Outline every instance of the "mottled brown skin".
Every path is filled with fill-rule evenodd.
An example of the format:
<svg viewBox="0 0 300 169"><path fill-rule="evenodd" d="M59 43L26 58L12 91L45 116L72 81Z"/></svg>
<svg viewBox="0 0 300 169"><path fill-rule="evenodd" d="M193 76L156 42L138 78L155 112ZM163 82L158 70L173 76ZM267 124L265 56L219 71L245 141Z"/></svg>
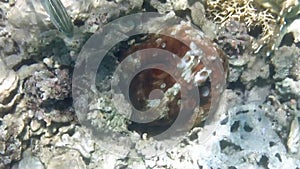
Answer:
<svg viewBox="0 0 300 169"><path fill-rule="evenodd" d="M205 67L211 70L212 72L209 78L204 82L198 86L200 99L200 108L201 112L195 117L193 116L196 120L193 126L197 126L207 117L208 113L213 113L218 106L220 96L223 91L223 88L217 90L217 85L224 86L227 75L228 64L225 56L222 51L215 46L210 40L204 37L195 36L193 33L197 34L197 32L192 32L192 27L184 25L175 33L173 37L167 36L162 34L173 32L174 28L172 27L157 34L148 34L147 38L142 42L133 45L120 57L120 61L127 56L135 52L143 49L156 48L166 50L176 55L181 58L185 55L187 51L191 50L187 44L194 42L202 51L203 55L200 64L196 65L192 68L192 72L197 72ZM175 84L176 80L166 72L156 69L141 71L132 81L130 87L130 99L132 104L139 110L145 110L146 102L151 91L155 89L160 89L164 92ZM181 93L176 95L175 100L168 103L169 112L167 116L149 123L136 125L135 129L143 133L144 132L150 133L154 130L165 129L172 125L177 116L180 108L176 102L181 99ZM208 87L210 91L208 96L203 96L200 92L203 86ZM155 58L152 53L147 52L142 58L144 59L140 62L148 62L147 58ZM183 105L181 112L197 104L191 100L188 105ZM183 84L187 84L186 88L191 88L193 84L185 82L183 78L177 80ZM166 86L163 90L159 87L165 82ZM189 92L182 95L185 96L189 96ZM177 69L177 67L175 66L169 69ZM192 33L188 33L187 30L191 30ZM186 92L183 88L181 92ZM163 43L167 44L164 46L161 44ZM161 39L158 44L159 37ZM182 41L176 40L181 39ZM217 59L212 59L214 57Z"/></svg>

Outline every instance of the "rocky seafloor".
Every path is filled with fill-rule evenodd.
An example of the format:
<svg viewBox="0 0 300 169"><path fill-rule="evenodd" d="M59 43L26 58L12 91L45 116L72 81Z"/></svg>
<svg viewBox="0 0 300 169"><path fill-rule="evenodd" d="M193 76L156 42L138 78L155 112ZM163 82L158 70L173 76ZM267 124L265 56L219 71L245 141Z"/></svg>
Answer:
<svg viewBox="0 0 300 169"><path fill-rule="evenodd" d="M287 18L287 29L279 29L273 34L280 34L263 43L262 50L253 49L253 44L261 44L260 39L264 27L253 25L249 27L248 22L233 19L220 24L216 23L205 1L169 0L62 0L79 34L70 39L56 29L39 0L0 0L0 169L114 169L167 169L226 168L230 169L249 168L300 168L300 64L299 31L293 27L293 23L298 23L299 11L293 17L282 15L283 19ZM194 24L202 30L206 36L226 53L229 66L226 88L218 104L214 119L204 125L195 127L173 147L164 149L160 143L129 128L127 122L119 116L113 102L117 102L126 111L131 107L121 101L111 99L106 78L110 76L116 63L112 60L106 60L106 69L99 73L100 82L95 85L100 92L91 93L92 98L89 106L95 111L87 113L91 126L81 124L74 107L72 88L74 66L79 52L85 41L95 33L100 32L105 25L118 18L139 12L156 12L178 16ZM126 133L130 141L111 137L104 138L98 136L89 128L93 126L98 130ZM131 31L131 25L121 24L119 28L123 31ZM277 41L271 39L281 37L280 42L275 48L269 47Z"/></svg>

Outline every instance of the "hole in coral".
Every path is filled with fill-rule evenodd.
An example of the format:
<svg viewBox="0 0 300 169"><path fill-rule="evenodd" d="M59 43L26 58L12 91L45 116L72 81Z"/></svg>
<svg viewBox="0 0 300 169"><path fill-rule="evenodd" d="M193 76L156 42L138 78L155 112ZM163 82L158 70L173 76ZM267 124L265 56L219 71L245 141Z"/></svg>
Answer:
<svg viewBox="0 0 300 169"><path fill-rule="evenodd" d="M77 19L74 20L74 25L78 26L79 27L84 25L84 21L77 18Z"/></svg>
<svg viewBox="0 0 300 169"><path fill-rule="evenodd" d="M221 140L219 143L219 145L221 149L222 152L224 153L229 152L233 152L230 150L237 151L241 151L242 149L240 146L226 140Z"/></svg>
<svg viewBox="0 0 300 169"><path fill-rule="evenodd" d="M195 132L193 132L189 137L190 140L193 141L198 139L198 134Z"/></svg>
<svg viewBox="0 0 300 169"><path fill-rule="evenodd" d="M250 126L246 121L244 124L244 129L246 132L250 132L254 129L251 127Z"/></svg>
<svg viewBox="0 0 300 169"><path fill-rule="evenodd" d="M276 156L281 163L282 161L281 157L279 153L276 153L275 156L275 158Z"/></svg>
<svg viewBox="0 0 300 169"><path fill-rule="evenodd" d="M166 0L157 0L162 3L166 3L168 1Z"/></svg>
<svg viewBox="0 0 300 169"><path fill-rule="evenodd" d="M157 12L158 10L151 5L150 1L144 1L142 7L142 9L145 9L145 11L152 12Z"/></svg>
<svg viewBox="0 0 300 169"><path fill-rule="evenodd" d="M292 46L292 45L294 42L294 37L292 33L287 33L283 38L281 42L279 47L284 46Z"/></svg>
<svg viewBox="0 0 300 169"><path fill-rule="evenodd" d="M187 16L191 16L191 10L187 8L186 10L176 10L175 12L176 16L183 18L185 18Z"/></svg>
<svg viewBox="0 0 300 169"><path fill-rule="evenodd" d="M0 8L0 21L2 21L5 17L4 11Z"/></svg>
<svg viewBox="0 0 300 169"><path fill-rule="evenodd" d="M259 166L262 166L267 169L268 167L269 160L267 156L263 155L262 156L258 163Z"/></svg>
<svg viewBox="0 0 300 169"><path fill-rule="evenodd" d="M234 90L239 96L242 95L243 92L244 94L245 88L244 84L243 84L239 81L236 82L233 82L229 83L227 88L230 89Z"/></svg>
<svg viewBox="0 0 300 169"><path fill-rule="evenodd" d="M233 166L229 166L228 169L237 169L237 168Z"/></svg>
<svg viewBox="0 0 300 169"><path fill-rule="evenodd" d="M253 26L255 27L251 27L249 32L248 33L249 35L254 37L255 38L259 38L259 37L262 33L263 31L261 26Z"/></svg>
<svg viewBox="0 0 300 169"><path fill-rule="evenodd" d="M19 63L15 65L14 64L13 70L17 71L19 69L23 66L26 65L31 65L37 63L37 61L32 59L23 59L25 60L21 60L23 61Z"/></svg>
<svg viewBox="0 0 300 169"><path fill-rule="evenodd" d="M272 148L275 144L275 142L271 141L269 143L270 148L271 146Z"/></svg>
<svg viewBox="0 0 300 169"><path fill-rule="evenodd" d="M227 123L229 118L227 117L221 121L220 124L222 125L226 125Z"/></svg>
<svg viewBox="0 0 300 169"><path fill-rule="evenodd" d="M238 53L239 55L238 49L234 48L230 43L226 43L226 45L225 43L223 49L225 53L229 56L229 58L233 59L237 58Z"/></svg>
<svg viewBox="0 0 300 169"><path fill-rule="evenodd" d="M235 114L237 115L241 114L245 114L249 112L249 110L243 110L239 111Z"/></svg>
<svg viewBox="0 0 300 169"><path fill-rule="evenodd" d="M231 127L230 130L232 132L236 132L238 129L240 125L240 121L235 121Z"/></svg>

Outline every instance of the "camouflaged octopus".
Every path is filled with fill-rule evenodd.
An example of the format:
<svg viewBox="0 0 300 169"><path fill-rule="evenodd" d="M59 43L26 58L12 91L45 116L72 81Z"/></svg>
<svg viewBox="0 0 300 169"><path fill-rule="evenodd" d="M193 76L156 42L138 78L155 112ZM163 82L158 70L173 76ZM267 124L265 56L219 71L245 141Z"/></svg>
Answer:
<svg viewBox="0 0 300 169"><path fill-rule="evenodd" d="M211 40L205 37L204 33L199 30L193 28L189 22L181 22L180 24L161 30L154 34L148 34L137 42L132 44L119 58L120 63L131 54L147 49L162 49L178 56L180 59L179 63L173 61L167 57L160 64L165 67L163 70L157 69L147 69L138 73L130 82L129 95L132 105L140 110L152 109L150 112L155 116L158 112L161 116L155 120L148 123L133 123L134 128L140 132L144 132L148 133L155 129L165 129L171 126L177 118L180 111L187 112L194 106L198 104L200 106L191 111L197 112L191 116L187 115L187 123L194 123L187 125L196 126L201 124L209 115L214 113L218 106L221 95L226 86L226 81L228 69L227 57ZM141 65L146 64L162 57L159 53L151 51L142 52L140 62ZM185 88L197 87L198 93L189 93ZM126 72L130 72L130 68L126 67L122 69L123 76L126 77ZM194 94L200 96L200 103L195 103L198 101L192 98ZM156 99L160 99L160 103L154 106L150 104ZM135 119L143 119L145 115L135 114ZM189 99L187 105L183 104L183 99ZM126 79L120 79L121 83L126 83ZM174 78L173 75L179 75L180 78ZM173 63L169 66L163 63ZM161 92L155 93L156 90L160 90ZM185 84L179 88L179 84ZM167 72L174 72L176 73L170 74ZM124 93L128 89L124 89ZM190 98L183 98L186 96ZM152 116L148 114L145 116Z"/></svg>

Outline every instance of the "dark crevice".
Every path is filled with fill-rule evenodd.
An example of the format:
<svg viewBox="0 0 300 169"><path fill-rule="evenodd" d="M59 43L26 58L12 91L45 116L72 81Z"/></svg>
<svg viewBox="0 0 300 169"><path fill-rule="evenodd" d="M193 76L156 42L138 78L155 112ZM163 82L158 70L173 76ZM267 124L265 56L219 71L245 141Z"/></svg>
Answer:
<svg viewBox="0 0 300 169"><path fill-rule="evenodd" d="M149 0L147 0L143 2L142 8L146 10L144 11L151 12L158 12L158 10L156 9L151 5Z"/></svg>
<svg viewBox="0 0 300 169"><path fill-rule="evenodd" d="M176 16L180 17L181 18L186 18L188 15L191 19L191 11L188 9L184 10L179 10L175 11Z"/></svg>
<svg viewBox="0 0 300 169"><path fill-rule="evenodd" d="M235 82L232 82L228 83L228 87L226 88L233 90L240 90L243 94L245 90L245 87L243 83L239 80Z"/></svg>
<svg viewBox="0 0 300 169"><path fill-rule="evenodd" d="M240 121L236 121L231 125L230 132L234 132L238 131L238 130L240 126Z"/></svg>
<svg viewBox="0 0 300 169"><path fill-rule="evenodd" d="M77 18L76 18L73 23L74 23L74 25L79 27L84 25L85 23L85 21L81 20Z"/></svg>
<svg viewBox="0 0 300 169"><path fill-rule="evenodd" d="M245 114L249 112L249 110L241 110L237 112L236 115L243 114Z"/></svg>
<svg viewBox="0 0 300 169"><path fill-rule="evenodd" d="M279 153L276 153L275 156L275 158L276 156L281 163L282 161L281 157Z"/></svg>
<svg viewBox="0 0 300 169"><path fill-rule="evenodd" d="M228 169L237 169L237 168L233 166L229 166Z"/></svg>
<svg viewBox="0 0 300 169"><path fill-rule="evenodd" d="M22 67L22 66L27 65L31 65L36 63L38 62L32 59L27 59L25 60L21 60L23 61L19 63L12 67L13 70L16 71Z"/></svg>
<svg viewBox="0 0 300 169"><path fill-rule="evenodd" d="M288 33L285 35L284 36L279 46L279 47L286 46L292 46L292 45L294 42L294 38L293 33Z"/></svg>
<svg viewBox="0 0 300 169"><path fill-rule="evenodd" d="M258 39L261 34L262 34L263 30L261 26L253 26L255 27L251 27L249 32L247 33L251 36L252 36L257 39L257 37Z"/></svg>
<svg viewBox="0 0 300 169"><path fill-rule="evenodd" d="M241 147L231 142L225 140L221 140L219 143L221 150L222 151L226 149L227 148L233 148L235 150L240 151L243 149Z"/></svg>
<svg viewBox="0 0 300 169"><path fill-rule="evenodd" d="M244 124L244 130L247 132L251 132L253 129L246 121Z"/></svg>
<svg viewBox="0 0 300 169"><path fill-rule="evenodd" d="M275 144L275 142L271 141L269 143L270 148L271 146L272 148Z"/></svg>
<svg viewBox="0 0 300 169"><path fill-rule="evenodd" d="M228 122L229 118L227 117L221 121L220 124L222 125L226 125Z"/></svg>
<svg viewBox="0 0 300 169"><path fill-rule="evenodd" d="M268 169L269 160L267 156L263 155L262 156L260 160L259 159L258 165L263 167L267 169Z"/></svg>

